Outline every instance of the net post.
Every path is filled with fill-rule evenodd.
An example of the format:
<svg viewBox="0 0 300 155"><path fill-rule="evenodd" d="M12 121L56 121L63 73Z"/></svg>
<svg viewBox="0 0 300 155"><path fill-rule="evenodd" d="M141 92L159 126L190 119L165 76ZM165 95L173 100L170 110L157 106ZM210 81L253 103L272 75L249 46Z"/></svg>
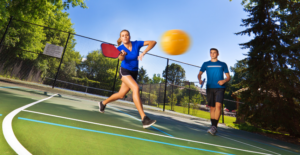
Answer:
<svg viewBox="0 0 300 155"><path fill-rule="evenodd" d="M70 35L70 33L68 33L68 36L65 46L62 57L60 63L59 67L58 67L56 75L52 86L52 88L53 90L58 76L58 74L60 69L64 56L66 50Z"/></svg>
<svg viewBox="0 0 300 155"><path fill-rule="evenodd" d="M119 58L118 60L116 70L114 81L111 95L113 95L115 90L115 85L117 77L118 68L119 62Z"/></svg>
<svg viewBox="0 0 300 155"><path fill-rule="evenodd" d="M1 47L4 40L6 35L9 28L9 26L13 18L13 16L11 16L9 22L3 35L0 42L0 45Z"/></svg>
<svg viewBox="0 0 300 155"><path fill-rule="evenodd" d="M167 83L168 77L168 71L169 59L167 59L166 73L165 82L165 87L164 98L163 111L165 111L165 108L166 96Z"/></svg>

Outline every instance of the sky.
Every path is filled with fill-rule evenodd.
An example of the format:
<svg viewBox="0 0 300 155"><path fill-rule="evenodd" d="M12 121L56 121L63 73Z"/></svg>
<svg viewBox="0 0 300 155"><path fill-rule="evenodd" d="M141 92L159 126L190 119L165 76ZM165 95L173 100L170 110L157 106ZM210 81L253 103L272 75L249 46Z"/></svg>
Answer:
<svg viewBox="0 0 300 155"><path fill-rule="evenodd" d="M104 41L116 44L118 38L121 30L126 29L130 31L132 41L139 40L145 41L150 40L156 40L157 44L149 53L199 66L205 62L210 60L209 48L217 48L220 53L218 59L227 64L229 69L238 61L246 57L242 54L247 54L248 50L242 49L238 44L250 41L251 37L238 35L233 34L239 32L247 28L240 26L243 19L247 18L247 13L244 11L240 1L234 0L230 2L229 0L210 0L206 1L200 0L104 0L88 0L86 3L89 9L83 9L79 7L71 8L67 11L77 34ZM166 54L162 50L160 42L163 33L173 29L179 29L185 31L190 37L192 41L190 47L186 53L175 56ZM167 62L166 60L148 55L146 55L143 60L139 63L139 67L143 66L146 70L149 77L152 78L153 74L162 74ZM80 52L80 54L85 56L93 50L100 49L100 42L95 41L79 37L75 37L77 44L74 49ZM186 65L172 61L168 64L175 63L179 64L186 70L186 80L191 81L198 81L197 77L200 68ZM234 75L231 71L229 75ZM206 79L206 74L202 77ZM146 48L141 48L142 51Z"/></svg>

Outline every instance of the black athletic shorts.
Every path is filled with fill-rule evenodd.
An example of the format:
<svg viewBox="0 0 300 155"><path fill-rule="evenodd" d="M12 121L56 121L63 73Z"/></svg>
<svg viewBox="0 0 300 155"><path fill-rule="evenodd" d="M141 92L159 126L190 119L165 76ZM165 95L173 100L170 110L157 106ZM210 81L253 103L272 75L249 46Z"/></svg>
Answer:
<svg viewBox="0 0 300 155"><path fill-rule="evenodd" d="M120 67L119 76L121 80L122 76L132 76L132 78L136 81L137 80L138 72L139 71L131 71L122 67Z"/></svg>
<svg viewBox="0 0 300 155"><path fill-rule="evenodd" d="M225 88L207 88L206 90L207 98L208 106L215 107L215 103L218 102L222 104L223 104L224 95L225 91Z"/></svg>

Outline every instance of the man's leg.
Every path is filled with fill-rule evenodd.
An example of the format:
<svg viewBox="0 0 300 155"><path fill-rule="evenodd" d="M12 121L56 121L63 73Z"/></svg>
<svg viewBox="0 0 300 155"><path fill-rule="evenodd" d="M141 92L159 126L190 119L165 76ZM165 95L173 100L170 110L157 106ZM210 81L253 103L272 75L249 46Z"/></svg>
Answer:
<svg viewBox="0 0 300 155"><path fill-rule="evenodd" d="M216 104L214 114L214 120L215 118L214 126L218 127L217 126L217 124L218 124L221 113L222 104L220 102L216 102Z"/></svg>
<svg viewBox="0 0 300 155"><path fill-rule="evenodd" d="M223 102L225 89L221 88L222 89L217 89L216 94L216 98L215 109L215 113L214 117L215 121L214 122L214 126L216 126L217 127L221 113L223 109L222 108L222 104Z"/></svg>
<svg viewBox="0 0 300 155"><path fill-rule="evenodd" d="M211 125L213 126L214 124L215 116L215 112L216 108L211 106L210 109Z"/></svg>

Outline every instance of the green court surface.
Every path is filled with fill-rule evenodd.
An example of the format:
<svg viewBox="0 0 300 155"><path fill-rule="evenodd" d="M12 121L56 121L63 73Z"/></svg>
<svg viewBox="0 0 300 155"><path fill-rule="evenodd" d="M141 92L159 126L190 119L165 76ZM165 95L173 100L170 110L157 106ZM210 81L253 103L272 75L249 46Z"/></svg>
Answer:
<svg viewBox="0 0 300 155"><path fill-rule="evenodd" d="M275 140L259 135L230 128L220 124L217 135L213 136L206 132L210 125L210 122L183 114L173 114L152 110L145 108L146 113L150 118L158 120L153 127L143 130L137 110L130 104L122 103L111 103L106 109L104 114L98 112L97 101L74 96L70 96L62 94L59 96L52 93L17 86L1 84L0 87L0 121L1 125L0 146L0 154L3 155L17 154L13 144L8 143L5 136L11 139L15 138L26 150L32 154L54 154L52 155L83 154L196 154L282 154L298 154L299 146ZM4 118L10 117L14 110L30 104L34 104L17 113L12 120L12 128L14 135L5 135L9 128L7 124L3 123ZM43 99L48 99L35 104L34 103Z"/></svg>

